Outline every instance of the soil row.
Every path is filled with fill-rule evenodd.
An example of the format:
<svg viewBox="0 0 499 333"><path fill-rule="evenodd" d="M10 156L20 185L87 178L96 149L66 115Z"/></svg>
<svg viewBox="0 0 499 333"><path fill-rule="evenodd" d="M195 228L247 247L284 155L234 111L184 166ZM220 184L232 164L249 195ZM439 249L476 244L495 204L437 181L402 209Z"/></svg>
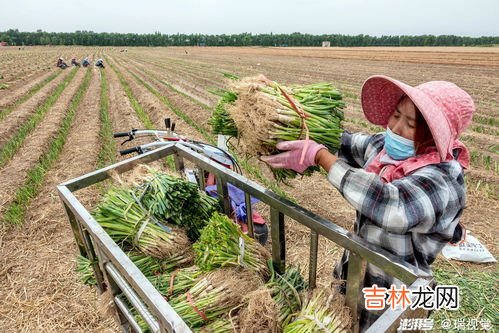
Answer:
<svg viewBox="0 0 499 333"><path fill-rule="evenodd" d="M3 109L13 104L25 95L36 86L41 83L56 72L55 68L54 70L50 70L41 72L12 86L5 90L5 94L0 95L0 109Z"/></svg>
<svg viewBox="0 0 499 333"><path fill-rule="evenodd" d="M10 114L9 114L2 120L0 130L0 147L2 147L16 132L33 114L37 108L45 102L52 94L60 83L65 80L68 75L70 75L70 70L60 75L45 86L23 103L14 108Z"/></svg>
<svg viewBox="0 0 499 333"><path fill-rule="evenodd" d="M79 48L69 47L71 48L58 48L42 49L42 52L34 49L30 51L15 51L11 50L9 54L3 54L3 61L1 61L0 74L3 78L0 82L6 83L10 86L15 85L22 81L26 81L37 76L41 72L55 69L57 59L62 55L69 66L70 59L69 56L76 56L82 54L83 49L79 50ZM0 90L0 97L2 93L2 90Z"/></svg>
<svg viewBox="0 0 499 333"><path fill-rule="evenodd" d="M204 128L206 132L210 132L210 128L207 126L208 120L211 115L211 111L196 103L187 103L188 98L183 95L176 92L164 84L160 82L148 72L140 71L135 64L135 63L123 61L122 63L127 69L129 71L144 81L169 100L175 107L181 111L188 109L190 114L192 115L191 119L197 124Z"/></svg>
<svg viewBox="0 0 499 333"><path fill-rule="evenodd" d="M105 73L108 85L109 103L109 109L110 119L112 124L113 132L123 132L128 131L134 128L143 128L144 126L138 118L125 92L122 87L118 77L111 67L107 67ZM119 145L121 141L116 141L119 148L117 149L128 149L136 144L129 142L124 145ZM119 156L118 152L116 152L116 159L121 160L126 158L126 156ZM120 140L124 142L124 139Z"/></svg>
<svg viewBox="0 0 499 333"><path fill-rule="evenodd" d="M11 86L15 86L23 82L27 82L31 79L42 73L55 68L56 58L55 54L41 54L39 55L31 54L24 58L19 58L19 55L10 62L4 64L3 68L0 68L0 73L1 77L0 82L6 84L10 87L4 90L0 90L0 95L7 93Z"/></svg>
<svg viewBox="0 0 499 333"><path fill-rule="evenodd" d="M2 285L9 288L0 302L0 308L5 312L0 321L0 326L10 328L12 332L45 330L55 332L99 332L116 330L116 325L113 319L100 313L95 289L81 284L75 271L75 261L77 250L71 230L61 203L55 191L55 185L84 173L94 170L99 149L99 101L100 83L98 69L89 69L93 71L90 86L78 110L64 148L57 163L47 175L44 188L31 204L23 227L11 230L4 238L6 244L2 250L4 261L12 267L4 277ZM84 191L82 202L87 203L99 195L94 191Z"/></svg>
<svg viewBox="0 0 499 333"><path fill-rule="evenodd" d="M213 94L208 92L211 89L218 89L223 88L221 80L216 84L205 83L205 85L201 84L202 79L198 77L189 77L189 73L179 73L178 68L174 69L151 62L147 62L142 59L138 60L135 60L131 58L118 58L122 61L126 61L131 64L135 68L145 72L148 75L155 78L159 81L168 84L176 90L197 100L202 104L209 106L216 104L218 98Z"/></svg>
<svg viewBox="0 0 499 333"><path fill-rule="evenodd" d="M164 119L168 117L172 120L171 121L176 123L176 130L178 134L185 135L193 139L200 139L203 137L198 133L192 129L178 116L171 110L155 95L144 86L141 84L120 64L109 57L110 60L117 69L122 74L135 97L147 113L155 126L160 129L164 129Z"/></svg>
<svg viewBox="0 0 499 333"><path fill-rule="evenodd" d="M82 81L85 74L85 70L79 70L74 78L68 85L52 108L47 113L43 119L32 133L27 136L22 146L2 170L2 175L4 179L3 185L0 189L0 205L2 208L0 214L6 209L14 197L16 189L22 185L28 172L37 162L45 152L51 140L57 133L71 101Z"/></svg>

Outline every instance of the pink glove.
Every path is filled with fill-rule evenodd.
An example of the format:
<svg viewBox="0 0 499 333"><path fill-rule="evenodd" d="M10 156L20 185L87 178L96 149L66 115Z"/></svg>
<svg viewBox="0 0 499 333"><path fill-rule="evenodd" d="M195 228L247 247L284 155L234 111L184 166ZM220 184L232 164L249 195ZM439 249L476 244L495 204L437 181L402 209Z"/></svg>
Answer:
<svg viewBox="0 0 499 333"><path fill-rule="evenodd" d="M273 168L282 168L294 170L299 173L303 173L308 167L316 165L315 158L319 150L324 149L328 149L323 145L319 144L311 140L308 141L308 146L302 163L300 165L300 160L302 152L305 147L306 140L297 140L295 141L287 141L281 142L276 145L277 149L285 151L279 154L270 156L262 156L261 160L269 164Z"/></svg>

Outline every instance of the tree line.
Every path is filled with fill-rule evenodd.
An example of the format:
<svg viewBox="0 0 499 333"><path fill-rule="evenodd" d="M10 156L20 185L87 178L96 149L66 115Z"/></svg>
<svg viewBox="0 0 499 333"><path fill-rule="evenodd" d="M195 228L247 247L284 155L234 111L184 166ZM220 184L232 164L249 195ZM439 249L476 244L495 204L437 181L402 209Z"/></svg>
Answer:
<svg viewBox="0 0 499 333"><path fill-rule="evenodd" d="M157 32L150 34L124 33L99 33L91 31L59 32L47 32L40 30L33 32L21 32L17 29L10 29L0 33L0 42L6 42L10 45L72 45L95 46L321 46L323 41L329 41L332 46L459 46L493 45L499 43L499 36L493 36L471 37L451 35L422 35L414 36L408 35L396 36L373 36L361 34L357 35L327 34L316 35L299 33L283 34L255 34L249 33L212 35L202 34L164 34Z"/></svg>

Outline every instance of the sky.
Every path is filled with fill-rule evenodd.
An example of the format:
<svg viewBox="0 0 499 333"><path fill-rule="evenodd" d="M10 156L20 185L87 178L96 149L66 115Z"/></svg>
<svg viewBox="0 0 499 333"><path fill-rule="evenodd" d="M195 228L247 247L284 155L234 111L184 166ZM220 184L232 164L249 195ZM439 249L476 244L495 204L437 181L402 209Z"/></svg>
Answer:
<svg viewBox="0 0 499 333"><path fill-rule="evenodd" d="M70 32L78 30L91 30L95 32L146 33L153 33L157 31L167 34L182 33L223 34L250 33L288 33L297 32L315 34L343 34L350 35L365 34L373 36L390 35L416 35L431 34L436 35L449 34L474 37L481 36L499 36L499 0L279 0L249 0L243 1L229 0L81 0L0 0L0 31L17 28L21 31L34 31L38 29L51 32Z"/></svg>

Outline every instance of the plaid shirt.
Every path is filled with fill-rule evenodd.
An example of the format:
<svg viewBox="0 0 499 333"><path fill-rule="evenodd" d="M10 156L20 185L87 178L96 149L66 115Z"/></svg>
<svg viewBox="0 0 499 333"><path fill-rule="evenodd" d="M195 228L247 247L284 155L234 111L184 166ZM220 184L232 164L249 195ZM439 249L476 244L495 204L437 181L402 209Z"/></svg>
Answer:
<svg viewBox="0 0 499 333"><path fill-rule="evenodd" d="M384 146L384 132L375 135L353 134L345 132L342 138L341 147L338 154L339 158L329 171L328 179L357 211L357 217L354 227L354 232L367 241L384 249L427 273L431 273L430 266L444 246L452 239L465 205L466 190L463 171L459 163L455 160L423 167L404 177L387 184L377 175L364 170ZM388 289L393 283L399 287L402 282L385 274L383 270L368 263L363 286L370 287L374 284ZM364 310L362 301L360 317L361 330L365 331L382 313ZM335 269L335 277L346 279L348 256L348 251L344 252L341 262Z"/></svg>

